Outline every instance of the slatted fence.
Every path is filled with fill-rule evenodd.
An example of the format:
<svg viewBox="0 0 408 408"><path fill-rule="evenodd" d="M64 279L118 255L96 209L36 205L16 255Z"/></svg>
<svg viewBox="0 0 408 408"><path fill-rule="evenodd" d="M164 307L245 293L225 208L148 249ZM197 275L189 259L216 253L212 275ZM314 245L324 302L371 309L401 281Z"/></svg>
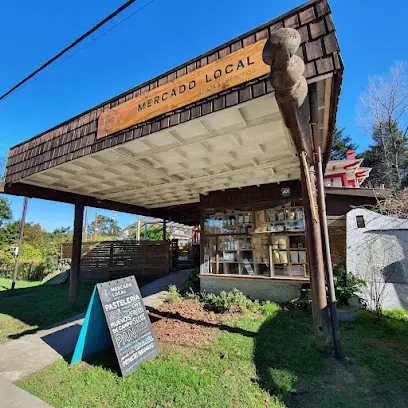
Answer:
<svg viewBox="0 0 408 408"><path fill-rule="evenodd" d="M142 285L168 274L171 270L171 261L170 242L166 240L164 241L113 241L85 242L82 246L81 258L80 279L84 281L89 281L94 283L107 281L117 279L131 275L135 275L139 285ZM72 256L72 243L67 243L61 245L61 259L70 259Z"/></svg>

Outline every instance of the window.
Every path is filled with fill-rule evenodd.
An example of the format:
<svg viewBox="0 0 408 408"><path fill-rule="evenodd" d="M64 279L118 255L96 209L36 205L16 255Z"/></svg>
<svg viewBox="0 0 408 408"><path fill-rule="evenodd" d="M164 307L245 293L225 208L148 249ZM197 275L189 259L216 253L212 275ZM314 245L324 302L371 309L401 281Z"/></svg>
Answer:
<svg viewBox="0 0 408 408"><path fill-rule="evenodd" d="M308 280L306 239L305 238L304 208L293 203L287 203L286 205L259 210L244 208L225 208L221 210L207 210L205 216L205 236L203 240L204 262L201 273L208 274L243 275L273 277L285 277Z"/></svg>
<svg viewBox="0 0 408 408"><path fill-rule="evenodd" d="M356 219L357 227L360 228L365 228L365 224L364 217L365 216L359 215L355 217L357 218Z"/></svg>

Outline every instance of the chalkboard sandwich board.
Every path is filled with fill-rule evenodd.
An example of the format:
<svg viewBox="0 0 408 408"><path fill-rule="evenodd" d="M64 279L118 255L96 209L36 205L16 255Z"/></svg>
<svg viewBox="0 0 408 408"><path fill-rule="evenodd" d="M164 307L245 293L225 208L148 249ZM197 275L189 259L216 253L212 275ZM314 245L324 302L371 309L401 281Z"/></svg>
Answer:
<svg viewBox="0 0 408 408"><path fill-rule="evenodd" d="M123 377L130 374L140 365L147 360L154 358L158 354L159 349L155 335L141 296L135 277L131 276L118 280L97 284L92 295L71 363L72 364L108 347L113 344Z"/></svg>

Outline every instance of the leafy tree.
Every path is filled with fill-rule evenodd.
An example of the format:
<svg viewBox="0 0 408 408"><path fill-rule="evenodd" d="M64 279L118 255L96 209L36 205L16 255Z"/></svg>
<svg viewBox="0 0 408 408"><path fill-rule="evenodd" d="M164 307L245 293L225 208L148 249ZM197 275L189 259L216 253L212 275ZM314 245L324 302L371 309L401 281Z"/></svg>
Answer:
<svg viewBox="0 0 408 408"><path fill-rule="evenodd" d="M333 143L330 154L330 160L343 160L348 158L346 154L348 150L356 150L359 146L354 143L349 135L344 135L345 128L340 129L336 126L333 136Z"/></svg>
<svg viewBox="0 0 408 408"><path fill-rule="evenodd" d="M153 225L155 224L148 226L147 232L146 235L146 240L162 240L163 236L163 229L162 225ZM129 239L137 240L136 239L136 226L134 225L131 229L129 235ZM142 226L142 228L140 236L141 240L144 240L144 226ZM166 239L170 239L170 233L167 229L166 232Z"/></svg>
<svg viewBox="0 0 408 408"><path fill-rule="evenodd" d="M360 125L371 135L373 143L364 154L366 164L373 168L370 177L371 181L379 182L394 190L400 189L406 182L408 155L407 131L408 111L408 88L407 65L398 61L390 70L389 73L369 79L367 90L360 96L360 103L357 109Z"/></svg>
<svg viewBox="0 0 408 408"><path fill-rule="evenodd" d="M12 218L12 213L9 201L5 198L0 198L0 249L9 244L12 244L15 240L14 235L11 231L12 227L9 227L13 224L10 222Z"/></svg>
<svg viewBox="0 0 408 408"><path fill-rule="evenodd" d="M4 224L8 221L12 219L12 213L9 201L5 198L0 198L0 228L3 228Z"/></svg>
<svg viewBox="0 0 408 408"><path fill-rule="evenodd" d="M119 235L121 230L116 220L107 217L99 214L98 218L97 231L97 235L105 239L109 238L110 239L116 239ZM88 227L88 234L93 237L95 226L95 222L93 221Z"/></svg>

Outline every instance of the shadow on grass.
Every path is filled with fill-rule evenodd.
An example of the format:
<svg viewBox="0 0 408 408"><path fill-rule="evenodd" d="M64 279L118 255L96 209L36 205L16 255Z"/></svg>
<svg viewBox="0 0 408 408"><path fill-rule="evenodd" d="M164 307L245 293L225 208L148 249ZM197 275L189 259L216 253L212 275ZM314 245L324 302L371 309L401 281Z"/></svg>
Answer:
<svg viewBox="0 0 408 408"><path fill-rule="evenodd" d="M328 358L317 350L313 332L312 319L310 313L302 311L286 311L280 310L272 317L265 320L255 337L254 352L253 358L255 363L260 387L271 394L287 400L288 394L292 392L300 376L309 375L318 375L327 368Z"/></svg>
<svg viewBox="0 0 408 408"><path fill-rule="evenodd" d="M79 363L75 363L74 367L81 371L86 371L93 366L100 367L103 369L111 372L119 377L122 376L116 354L113 345L105 350L95 353ZM70 366L72 358L72 354L68 354L70 355L64 356L64 359Z"/></svg>
<svg viewBox="0 0 408 408"><path fill-rule="evenodd" d="M24 335L34 333L85 311L93 289L93 285L82 283L80 285L78 302L74 305L70 305L68 301L68 284L56 285L38 286L27 288L16 289L12 291L0 291L0 309L1 313L14 318L29 326L36 326L23 331L17 330L15 333L12 326L9 332L4 335L11 339L16 339Z"/></svg>

